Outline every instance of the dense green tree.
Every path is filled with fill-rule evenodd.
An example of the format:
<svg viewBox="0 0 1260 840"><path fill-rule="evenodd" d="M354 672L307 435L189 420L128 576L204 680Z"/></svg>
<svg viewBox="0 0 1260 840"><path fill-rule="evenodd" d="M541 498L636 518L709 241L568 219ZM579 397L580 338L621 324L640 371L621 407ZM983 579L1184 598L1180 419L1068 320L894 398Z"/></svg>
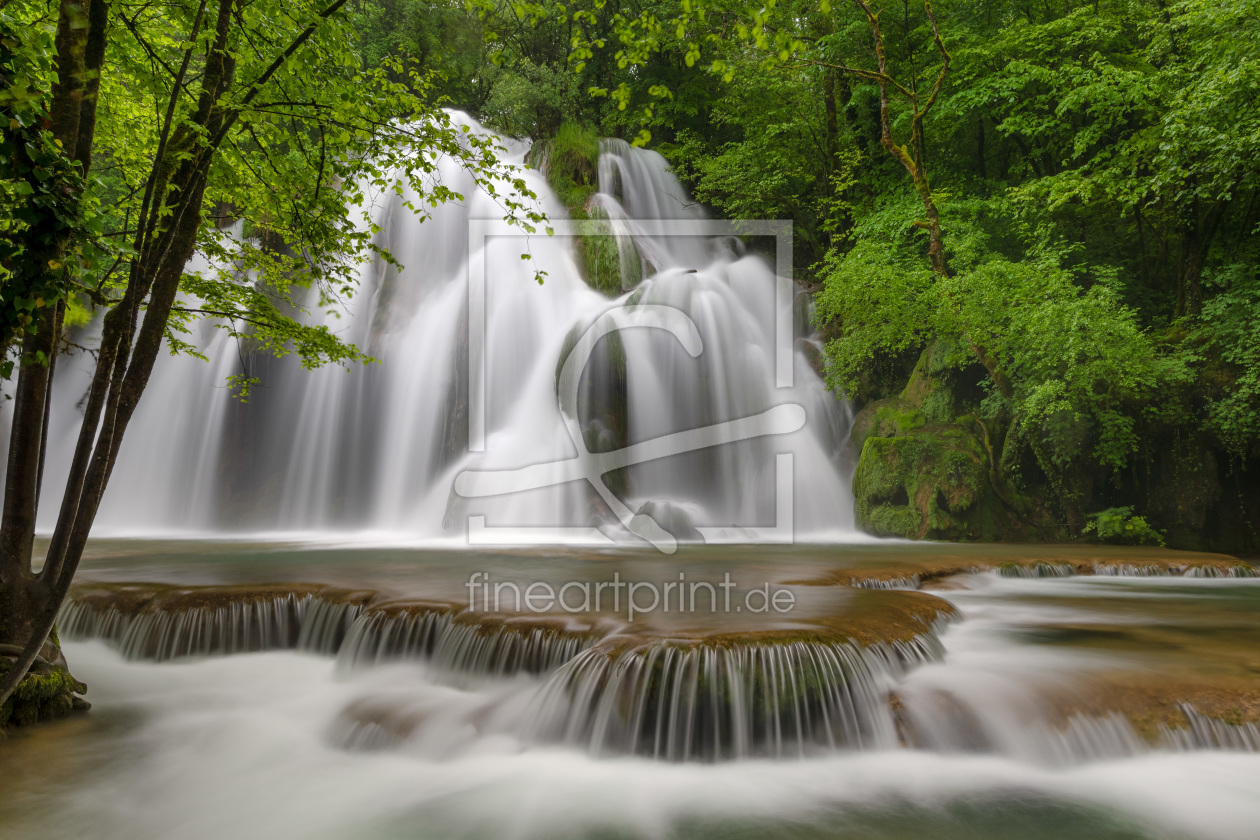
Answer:
<svg viewBox="0 0 1260 840"><path fill-rule="evenodd" d="M218 327L279 353L297 353L306 365L365 361L364 353L301 316L354 293L360 264L371 258L393 259L377 247L368 211L373 193L411 188L415 212L458 196L434 178L438 155L461 160L482 187L511 184L501 197L506 215L516 218L525 184L500 166L491 141L471 134L435 107L431 77L389 55L367 65L359 55L345 1L267 3L191 0L132 5L94 0L31 1L0 8L0 107L5 108L0 179L6 222L0 276L0 349L6 350L6 373L15 377L0 548L0 704L8 698L33 662L47 669L57 652L45 642L74 573L126 430L161 349L191 350L180 338L193 318L210 317ZM34 527L44 462L50 393L67 314L89 307L102 315L101 337L64 496L42 567L33 564ZM194 251L207 255L212 267L197 273L187 268ZM243 239L224 223L243 219Z"/></svg>
<svg viewBox="0 0 1260 840"><path fill-rule="evenodd" d="M912 371L930 357L936 394L931 422L975 435L987 457L991 487L1036 534L1079 534L1095 511L1125 508L1143 513L1181 544L1200 544L1205 522L1216 521L1219 545L1237 550L1257 547L1247 523L1260 509L1256 341L1257 206L1260 32L1254 0L1226 3L1101 2L1040 7L1003 3L744 3L736 0L685 0L609 10L609 4L516 7L542 27L561 18L581 20L569 62L577 70L612 59L620 72L595 88L616 107L625 130L669 155L697 195L723 215L790 216L801 230L802 278L820 286L817 317L827 338L828 381L874 413L913 381ZM653 69L672 62L718 85L700 95ZM707 123L678 128L672 115L703 111ZM1177 499L1171 488L1193 473ZM859 437L875 427L859 418Z"/></svg>

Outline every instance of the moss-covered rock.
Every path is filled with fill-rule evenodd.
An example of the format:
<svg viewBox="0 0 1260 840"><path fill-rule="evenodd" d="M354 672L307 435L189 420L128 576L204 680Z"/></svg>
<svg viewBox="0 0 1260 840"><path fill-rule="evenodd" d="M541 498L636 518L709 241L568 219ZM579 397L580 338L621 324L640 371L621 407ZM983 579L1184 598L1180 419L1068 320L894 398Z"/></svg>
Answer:
<svg viewBox="0 0 1260 840"><path fill-rule="evenodd" d="M644 266L630 237L615 235L612 221L603 207L591 201L598 190L598 164L600 152L600 138L593 128L569 121L561 125L554 138L535 144L528 158L530 165L543 171L550 185L575 221L590 223L584 233L574 237L575 257L580 272L589 286L613 298L642 280Z"/></svg>
<svg viewBox="0 0 1260 840"><path fill-rule="evenodd" d="M854 482L860 524L880 535L916 538L977 539L993 540L1006 535L1011 519L989 486L985 453L976 435L958 424L943 424L892 437L871 437L866 440Z"/></svg>
<svg viewBox="0 0 1260 840"><path fill-rule="evenodd" d="M642 260L632 238L625 234L616 234L612 221L603 207L596 204L589 207L586 217L590 228L582 235L575 237L575 244L578 266L588 285L610 297L620 296L625 290L635 287L643 278L644 272Z"/></svg>
<svg viewBox="0 0 1260 840"><path fill-rule="evenodd" d="M956 401L947 381L934 366L934 346L925 350L901 393L867 405L855 419L852 440L860 455L853 486L859 526L879 535L919 539L1016 540L1036 538L1040 532L1009 500L1005 500L993 486L990 456L982 423L971 415L955 415Z"/></svg>
<svg viewBox="0 0 1260 840"><path fill-rule="evenodd" d="M560 126L555 136L537 146L531 155L531 162L544 172L551 187L570 210L583 209L598 187L599 136L593 128L574 122L566 122Z"/></svg>
<svg viewBox="0 0 1260 840"><path fill-rule="evenodd" d="M85 710L91 706L79 696L86 693L88 687L71 675L55 640L50 640L25 677L12 694L0 707L0 731L10 726L27 726L64 716L75 710ZM13 658L0 656L0 679L13 668Z"/></svg>

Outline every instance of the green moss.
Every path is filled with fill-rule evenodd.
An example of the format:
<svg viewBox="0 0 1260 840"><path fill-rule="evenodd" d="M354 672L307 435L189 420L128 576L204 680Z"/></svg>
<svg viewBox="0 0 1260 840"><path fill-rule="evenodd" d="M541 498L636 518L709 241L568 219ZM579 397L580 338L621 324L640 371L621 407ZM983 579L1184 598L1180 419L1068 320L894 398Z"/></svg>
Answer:
<svg viewBox="0 0 1260 840"><path fill-rule="evenodd" d="M86 693L87 687L63 668L47 666L37 667L23 679L11 696L0 707L0 729L10 726L28 726L42 721L64 716L77 707L85 704L74 695ZM11 669L12 663L7 660L0 660L0 678Z"/></svg>
<svg viewBox="0 0 1260 840"><path fill-rule="evenodd" d="M591 207L587 217L593 223L594 231L575 238L579 269L589 286L610 297L619 296L625 289L637 285L642 277L642 264L633 242L627 237L614 236L612 226L606 213L600 206Z"/></svg>
<svg viewBox="0 0 1260 840"><path fill-rule="evenodd" d="M880 535L913 537L921 532L922 517L917 509L909 505L879 504L867 512L865 524L869 529Z"/></svg>
<svg viewBox="0 0 1260 840"><path fill-rule="evenodd" d="M981 444L975 435L956 425L922 427L897 437L870 437L865 442L854 482L860 524L882 535L921 538L931 533L938 536L990 538L969 525L962 516L989 493L985 457Z"/></svg>
<svg viewBox="0 0 1260 840"><path fill-rule="evenodd" d="M598 206L591 207L591 199L598 190L599 135L593 128L574 122L563 123L552 139L535 145L529 156L529 164L545 171L548 182L575 221L589 221L596 230L574 238L578 267L589 286L613 298L637 284L642 276L642 263L632 243L612 235L613 229L606 212Z"/></svg>
<svg viewBox="0 0 1260 840"><path fill-rule="evenodd" d="M948 422L954 418L954 397L946 388L938 388L927 394L923 401L922 408L920 414L926 422Z"/></svg>
<svg viewBox="0 0 1260 840"><path fill-rule="evenodd" d="M853 484L859 526L881 536L962 540L1028 539L1030 527L1013 514L995 493L989 478L990 463L979 424L969 415L956 416L956 399L940 370L945 352L932 345L923 352L901 394L868 405L855 420L852 440L861 453Z"/></svg>
<svg viewBox="0 0 1260 840"><path fill-rule="evenodd" d="M586 218L586 204L597 189L598 176L599 136L594 129L577 123L568 122L561 125L554 137L539 146L539 151L531 154L532 162L545 172L549 184L561 200L575 217Z"/></svg>
<svg viewBox="0 0 1260 840"><path fill-rule="evenodd" d="M877 427L885 434L903 434L912 431L925 425L927 421L923 412L917 408L905 406L899 403L893 403L889 405L882 405L877 407L876 418Z"/></svg>
<svg viewBox="0 0 1260 840"><path fill-rule="evenodd" d="M931 422L950 419L953 400L939 379L929 372L931 348L922 353L905 386L899 394L869 404L855 419L853 438L859 446L868 436L891 437L906 434Z"/></svg>
<svg viewBox="0 0 1260 840"><path fill-rule="evenodd" d="M573 122L566 122L561 125L551 142L549 165L550 171L580 183L592 185L596 183L599 152L599 135L592 127Z"/></svg>

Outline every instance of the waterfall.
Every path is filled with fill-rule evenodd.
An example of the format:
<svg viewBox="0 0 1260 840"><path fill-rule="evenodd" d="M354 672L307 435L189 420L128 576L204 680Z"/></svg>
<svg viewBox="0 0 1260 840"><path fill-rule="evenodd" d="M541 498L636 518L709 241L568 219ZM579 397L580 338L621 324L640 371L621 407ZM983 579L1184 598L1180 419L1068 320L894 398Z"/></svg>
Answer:
<svg viewBox="0 0 1260 840"><path fill-rule="evenodd" d="M90 584L76 588L57 620L65 639L104 639L129 659L156 661L293 649L335 657L342 677L393 663L420 664L445 687L505 686L508 713L498 723L529 743L578 745L595 754L628 754L673 761L802 756L841 749L889 749L898 746L897 727L888 701L889 689L913 668L941 659L940 622L909 638L859 643L814 629L809 640L689 640L630 634L628 626L560 624L555 616L505 617L438 603L397 603L384 594L327 587L211 586L182 588L152 584ZM403 742L427 722L410 696L379 697L347 708L338 720L336 739L345 746L375 749ZM504 678L535 676L518 692Z"/></svg>
<svg viewBox="0 0 1260 840"><path fill-rule="evenodd" d="M454 620L453 611L416 610L370 611L355 622L338 653L338 666L344 670L400 660L428 659L436 670L456 679L465 674L502 676L518 673L546 673L565 663L590 643L591 638L585 634L566 632L549 627L516 628L499 625L486 626Z"/></svg>
<svg viewBox="0 0 1260 840"><path fill-rule="evenodd" d="M940 754L991 754L1054 769L1167 751L1222 750L1260 753L1260 726L1208 717L1187 702L1178 704L1184 725L1161 723L1145 738L1125 714L1061 711L1050 692L1061 660L998 640L977 621L953 630L955 650L947 651L943 617L913 636L859 642L812 629L802 638L686 638L632 630L627 625L562 622L555 616L503 616L436 602L399 602L386 593L316 585L175 587L157 584L86 584L76 588L57 619L65 640L103 639L128 659L156 661L291 649L335 658L338 679L351 680L380 667L419 668L446 699L438 711L430 698L404 689L361 698L338 712L330 735L338 745L359 750L392 749L445 738L450 730L495 733L532 745L568 745L595 756L631 755L666 761L718 761L751 758L806 758L842 751L888 751L903 748Z"/></svg>
<svg viewBox="0 0 1260 840"><path fill-rule="evenodd" d="M126 658L161 661L193 656L221 655L272 650L295 649L324 654L336 653L353 630L364 605L350 593L319 587L307 592L293 587L271 590L200 589L180 590L167 587L131 586L121 590L79 591L62 605L57 624L65 638L100 638L113 644Z"/></svg>
<svg viewBox="0 0 1260 840"><path fill-rule="evenodd" d="M732 538L748 540L777 523L776 456L791 453L795 538L825 540L854 537L849 465L841 456L851 420L847 405L827 392L805 356L800 300L792 340L791 387L775 387L776 274L770 262L728 236L658 236L652 223L704 219L659 154L606 140L599 164L601 192L591 201L644 278L614 300L586 286L575 260L574 239L563 235L493 235L470 242L469 222L503 218L504 210L452 159L436 161L443 183L466 198L437 208L424 223L404 205L416 196L384 191L367 206L382 245L399 259L402 269L379 261L364 265L358 292L331 311L311 315L380 361L360 368L305 370L293 358L268 358L204 321L186 339L208 359L163 357L126 435L118 465L95 523L97 535L374 533L410 541L462 540L472 516L491 528L598 528L609 540L635 542L592 488L580 480L487 498L465 499L451 490L461 472L514 469L577 456L558 405L556 375L568 342L609 310L653 306L676 308L695 326L701 351L695 356L662 330L625 329L599 343L582 373L577 420L599 451L751 416L788 404L804 409L804 427L789 434L764 435L625 467L605 477L629 511L648 514L681 539L695 538L700 527L733 527ZM40 530L53 524L90 370L89 359L79 354L59 361ZM470 273L484 266L484 452L470 449ZM523 178L551 219L564 220L567 214L539 171L527 170ZM227 376L244 373L262 380L244 405L224 387ZM523 165L526 144L502 137L504 163ZM470 117L453 117L484 132Z"/></svg>
<svg viewBox="0 0 1260 840"><path fill-rule="evenodd" d="M501 675L550 672L570 660L594 640L590 633L540 624L514 626L473 614L460 617L456 606L438 603L370 604L375 593L345 591L331 587L246 588L226 587L175 588L156 585L90 586L80 588L65 602L57 619L61 634L69 639L99 638L112 644L128 659L160 661L197 656L217 656L272 650L298 650L337 657L339 670L345 672L395 661L425 660L457 681L460 675Z"/></svg>
<svg viewBox="0 0 1260 840"><path fill-rule="evenodd" d="M861 646L847 643L790 642L779 644L694 645L662 644L617 653L592 648L571 659L548 680L530 713L532 735L539 740L578 744L597 754L635 754L672 761L798 756L834 749L887 749L897 745L897 733L887 701L888 686L908 667L932 660L940 654L934 636L927 634L906 643Z"/></svg>

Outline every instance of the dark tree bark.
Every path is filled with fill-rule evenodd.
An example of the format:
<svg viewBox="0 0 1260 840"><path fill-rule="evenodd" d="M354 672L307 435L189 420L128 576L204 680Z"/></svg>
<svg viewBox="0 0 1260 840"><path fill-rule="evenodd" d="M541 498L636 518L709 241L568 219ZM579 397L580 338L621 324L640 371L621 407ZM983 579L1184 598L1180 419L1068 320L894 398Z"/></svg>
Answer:
<svg viewBox="0 0 1260 840"><path fill-rule="evenodd" d="M840 138L836 84L835 76L830 69L824 69L823 84L823 94L825 110L825 122L827 166L826 170L829 179L839 171L839 148Z"/></svg>
<svg viewBox="0 0 1260 840"><path fill-rule="evenodd" d="M1181 251L1177 295L1177 314L1197 316L1202 310L1202 276L1209 250L1224 217L1229 202L1222 200L1208 202L1205 210L1200 199L1194 199L1188 212L1189 218L1183 227L1181 238Z"/></svg>
<svg viewBox="0 0 1260 840"><path fill-rule="evenodd" d="M90 21L89 10L93 0L61 0L56 41L58 79L53 88L49 111L53 136L62 142L62 147L67 150L77 149L82 106L87 78L90 74L85 61Z"/></svg>
<svg viewBox="0 0 1260 840"><path fill-rule="evenodd" d="M49 301L40 304L33 321L22 328L3 500L0 510L0 642L12 663L0 685L1 704L43 652L50 627L41 630L49 593L32 568L34 532L46 454L51 390L64 303ZM103 59L107 5L104 0L62 0L56 37L57 75L49 106L49 123L53 138L66 150L90 149L95 122L95 92ZM15 280L37 290L49 272L67 272L61 265L73 233L65 217L46 207L27 233L28 246L14 272ZM71 203L79 200L78 186L65 180L66 170L56 174L61 194ZM100 6L93 18L91 6Z"/></svg>
<svg viewBox="0 0 1260 840"><path fill-rule="evenodd" d="M95 134L97 104L107 42L109 7L107 0L92 0L88 16L89 27L84 46L85 77L81 99L77 141L73 157L80 162L84 174L91 169L92 145Z"/></svg>

